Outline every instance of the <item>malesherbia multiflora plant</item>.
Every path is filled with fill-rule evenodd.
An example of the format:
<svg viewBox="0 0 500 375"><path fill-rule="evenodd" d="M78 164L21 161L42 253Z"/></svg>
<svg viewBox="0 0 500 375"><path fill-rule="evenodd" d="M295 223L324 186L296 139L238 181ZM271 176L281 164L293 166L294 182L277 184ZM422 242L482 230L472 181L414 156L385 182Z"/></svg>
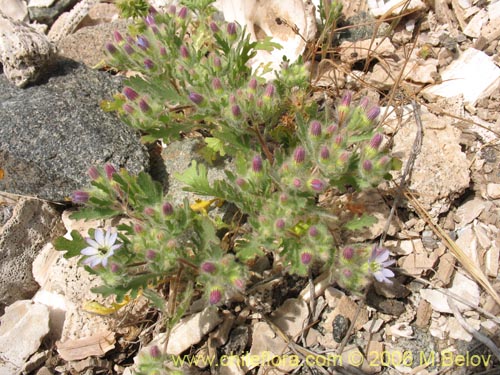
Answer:
<svg viewBox="0 0 500 375"><path fill-rule="evenodd" d="M212 17L213 11L207 0L190 0L186 7L171 7L164 15L154 11L135 23L129 36L115 33L114 42L106 45L111 64L117 68L136 71L139 75L126 79L124 88L106 107L116 110L126 123L142 132L146 141L161 139L166 143L196 128L204 134L210 157L229 155L235 162L235 171L226 171L226 179L209 183L205 165L193 162L191 167L177 177L186 184L188 190L236 205L249 223L244 230L238 224L226 223L234 237L234 246L222 246L218 230L222 221L208 217L193 201L176 206L168 196L164 196L160 185L145 173L133 176L110 165L90 168L91 188L73 193L72 200L85 206L73 217L89 219L121 217L128 219L116 228L98 228L91 230L87 239L73 231L71 240L59 239L56 244L58 249L67 251L66 257L79 256L88 271L99 275L104 283L96 292L122 299L127 295L134 297L141 292L160 308L165 307L156 287L172 281L193 282L211 304L222 303L231 293L244 291L247 275L247 262L266 252L272 252L288 272L306 275L315 263L330 270L337 281L351 290L360 291L371 273L380 281L390 281L391 271L386 268L390 263L384 250L367 246L347 246L335 243L331 230L338 223L334 213L318 205L318 196L328 190L362 189L376 185L386 177L393 164L391 159L381 148L382 136L374 131L374 123L380 109L364 98L355 106L350 93L345 95L332 118L328 113L319 113L316 105L309 97L308 71L302 62L291 64L285 63L274 81L268 84L246 65L259 48L278 47L269 41L251 42L239 25L215 21ZM372 223L372 218L364 216L347 225L352 230Z"/></svg>

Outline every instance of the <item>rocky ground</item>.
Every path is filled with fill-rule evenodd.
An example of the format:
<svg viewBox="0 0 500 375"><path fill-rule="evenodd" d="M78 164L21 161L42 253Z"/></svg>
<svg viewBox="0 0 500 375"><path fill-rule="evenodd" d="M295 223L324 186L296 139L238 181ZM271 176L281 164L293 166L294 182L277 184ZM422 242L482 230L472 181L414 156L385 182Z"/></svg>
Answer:
<svg viewBox="0 0 500 375"><path fill-rule="evenodd" d="M377 225L349 240L383 241L397 261L394 286L375 284L361 296L350 295L319 273L313 281L284 275L275 279L273 259L263 256L253 267L255 276L246 301L234 300L218 308L205 308L198 302L171 334L167 353L224 359L226 365L216 366L201 362L183 368L186 373L253 374L443 374L500 373L500 282L499 275L500 229L500 117L500 1L457 0L428 2L410 1L404 9L391 2L355 0L345 2L332 48L312 65L316 100L326 106L335 105L344 89L352 90L358 99L365 94L381 102L380 124L392 153L404 162L394 180L367 193L338 197L327 193L320 199L345 221L364 211L380 219ZM0 75L0 190L0 305L2 312L0 331L0 374L131 374L134 357L163 339L160 315L139 298L111 315L102 315L89 301L107 302L92 294L90 288L99 284L72 260L66 260L51 246L51 240L75 228L83 233L97 224L72 221L68 216L73 208L63 199L85 184L88 166L110 162L135 171L150 170L171 193L182 199L181 186L169 176L187 167L195 154L197 138L191 138L154 151L141 145L137 136L99 106L99 100L110 97L120 86L120 77L90 69L103 60L102 46L114 29L124 30L128 21L120 20L116 8L108 2L94 5L75 31L61 39L57 47L61 58L38 84L22 90L13 87L4 76ZM0 0L18 19L50 24L74 4L59 2L48 6ZM293 358L308 358L311 366L297 366ZM221 167L210 170L213 178L223 175ZM37 126L22 126L26 120Z"/></svg>

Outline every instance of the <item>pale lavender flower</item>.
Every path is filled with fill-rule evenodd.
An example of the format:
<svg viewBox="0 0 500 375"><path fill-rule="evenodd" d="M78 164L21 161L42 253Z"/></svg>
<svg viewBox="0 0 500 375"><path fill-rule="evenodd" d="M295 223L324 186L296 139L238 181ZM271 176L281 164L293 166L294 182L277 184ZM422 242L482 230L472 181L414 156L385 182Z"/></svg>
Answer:
<svg viewBox="0 0 500 375"><path fill-rule="evenodd" d="M388 249L383 248L379 248L375 246L372 251L369 261L369 266L370 270L375 278L379 282L384 282L388 284L392 284L392 280L388 279L394 277L394 272L387 268L389 266L396 262L393 260L388 260L390 254Z"/></svg>
<svg viewBox="0 0 500 375"><path fill-rule="evenodd" d="M115 251L121 247L123 243L117 243L117 232L112 232L110 228L104 232L101 228L95 229L94 238L87 238L86 241L89 246L81 250L81 254L88 257L83 262L83 264L88 265L93 268L100 264L106 267L108 263L109 258L114 255Z"/></svg>

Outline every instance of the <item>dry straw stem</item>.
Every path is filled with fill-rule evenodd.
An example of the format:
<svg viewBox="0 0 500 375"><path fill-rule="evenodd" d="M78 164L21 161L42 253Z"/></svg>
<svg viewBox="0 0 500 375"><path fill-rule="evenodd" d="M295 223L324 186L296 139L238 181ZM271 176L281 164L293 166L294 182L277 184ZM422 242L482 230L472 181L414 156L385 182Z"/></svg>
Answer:
<svg viewBox="0 0 500 375"><path fill-rule="evenodd" d="M481 270L475 263L471 261L461 248L455 243L439 225L434 224L433 220L411 192L407 191L406 190L405 195L421 218L428 224L436 235L440 237L447 247L462 265L465 270L485 289L500 307L500 297L492 286L487 278Z"/></svg>

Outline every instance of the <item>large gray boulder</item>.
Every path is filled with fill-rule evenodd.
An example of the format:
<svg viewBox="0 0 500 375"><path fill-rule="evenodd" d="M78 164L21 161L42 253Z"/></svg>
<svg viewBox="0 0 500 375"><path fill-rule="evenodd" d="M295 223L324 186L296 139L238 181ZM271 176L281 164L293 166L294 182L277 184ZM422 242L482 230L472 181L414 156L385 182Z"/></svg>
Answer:
<svg viewBox="0 0 500 375"><path fill-rule="evenodd" d="M106 73L93 70L69 60L57 62L50 78L44 83L21 90L11 85L4 76L0 74L0 166L4 173L4 178L0 180L0 189L11 193L32 196L53 201L64 201L72 192L89 184L87 171L90 166L110 163L118 168L123 167L133 174L148 168L149 159L145 147L140 144L139 136L124 124L112 113L105 113L98 104L104 99L110 99L114 93L120 90L121 80Z"/></svg>

